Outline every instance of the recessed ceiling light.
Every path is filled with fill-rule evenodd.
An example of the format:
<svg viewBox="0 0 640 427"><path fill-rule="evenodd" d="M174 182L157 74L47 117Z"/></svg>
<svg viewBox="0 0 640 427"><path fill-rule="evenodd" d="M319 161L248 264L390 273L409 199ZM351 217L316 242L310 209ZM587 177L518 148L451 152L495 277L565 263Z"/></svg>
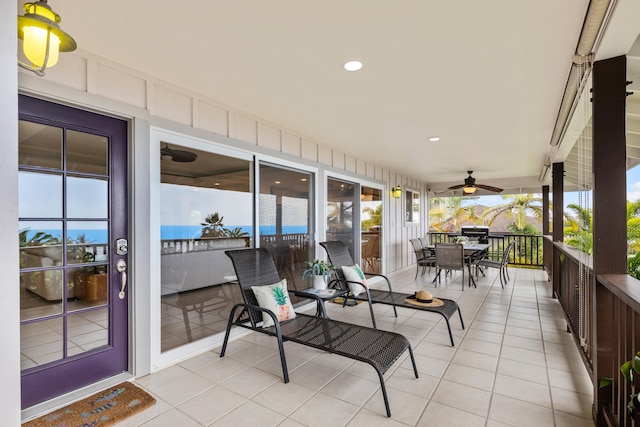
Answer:
<svg viewBox="0 0 640 427"><path fill-rule="evenodd" d="M344 64L344 69L348 71L357 71L361 69L363 65L361 61L356 60L352 60L347 62Z"/></svg>
<svg viewBox="0 0 640 427"><path fill-rule="evenodd" d="M427 139L431 142L436 142L440 140L440 137L430 137Z"/></svg>
<svg viewBox="0 0 640 427"><path fill-rule="evenodd" d="M275 184L279 184L282 182L280 181L275 181Z"/></svg>

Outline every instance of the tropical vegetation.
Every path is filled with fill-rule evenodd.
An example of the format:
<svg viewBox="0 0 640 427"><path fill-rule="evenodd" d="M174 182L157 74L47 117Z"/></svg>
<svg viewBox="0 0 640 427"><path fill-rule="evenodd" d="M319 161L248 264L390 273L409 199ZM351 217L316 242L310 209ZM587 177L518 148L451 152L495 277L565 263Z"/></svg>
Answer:
<svg viewBox="0 0 640 427"><path fill-rule="evenodd" d="M223 222L224 217L215 212L205 217L205 222L201 223L202 228L201 233L201 238L225 238L248 237L250 233L243 231L239 226L233 229L225 228Z"/></svg>

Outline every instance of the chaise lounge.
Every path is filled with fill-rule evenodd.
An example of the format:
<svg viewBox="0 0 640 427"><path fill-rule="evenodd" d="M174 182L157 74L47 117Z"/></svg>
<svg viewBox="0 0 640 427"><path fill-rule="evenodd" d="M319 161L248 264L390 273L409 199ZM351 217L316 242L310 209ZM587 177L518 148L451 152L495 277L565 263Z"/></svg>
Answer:
<svg viewBox="0 0 640 427"><path fill-rule="evenodd" d="M401 307L433 312L439 314L444 318L446 322L451 343L454 347L454 341L449 320L457 311L459 315L462 329L465 328L461 313L457 302L449 299L439 299L444 303L440 306L429 306L412 304L407 302L407 298L412 298L414 295L392 291L391 283L387 277L381 274L365 273L366 277L378 277L383 279L386 283L388 290L371 289L367 286L362 286L363 292L356 295L352 290L354 286L361 286L362 282L349 279L345 274L345 267L350 267L356 265L352 257L348 250L347 246L341 241L329 241L320 243L327 253L329 259L335 268L337 279L334 279L344 288L348 288L352 291L348 297L354 299L368 302L373 326L376 329L376 322L372 304L379 303L393 306L394 313L397 318L397 312L396 307ZM346 304L347 298L344 299Z"/></svg>
<svg viewBox="0 0 640 427"><path fill-rule="evenodd" d="M391 415L383 374L408 350L416 378L418 374L411 346L407 338L399 334L300 313L295 313L283 295L283 287L286 291L286 280L281 280L272 257L266 249L253 249L231 250L225 252L232 260L244 302L233 305L230 313L220 357L224 357L228 343L231 327L237 326L276 337L281 360L284 382L289 383L289 378L283 342L290 341L370 364L377 372L380 381L387 417ZM265 308L270 305L264 300L264 296L270 294L277 295L277 307Z"/></svg>

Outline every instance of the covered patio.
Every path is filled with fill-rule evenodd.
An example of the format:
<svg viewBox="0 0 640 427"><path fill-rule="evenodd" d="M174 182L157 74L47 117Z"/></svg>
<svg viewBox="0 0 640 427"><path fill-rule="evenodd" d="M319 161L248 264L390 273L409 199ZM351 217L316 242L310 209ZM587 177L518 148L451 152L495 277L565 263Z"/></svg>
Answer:
<svg viewBox="0 0 640 427"><path fill-rule="evenodd" d="M412 426L585 426L594 424L591 417L592 389L591 381L572 338L558 300L552 297L552 286L543 270L527 268L510 268L511 279L503 290L495 269L478 278L478 287L461 289L462 274L455 273L435 289L431 282L435 270L414 280L414 270L410 268L390 276L395 290L407 293L426 288L436 296L455 299L459 302L467 329L462 331L458 318L451 319L456 346L451 348L444 321L437 314L400 308L396 319L389 306L374 305L379 328L404 334L414 346L420 379L412 378L410 360L400 361L385 375L393 418L386 418L375 372L368 365L293 344L286 344L291 383L284 384L275 340L253 332L232 342L225 357L219 358L219 347L137 380L138 384L150 391L159 400L155 406L117 426L224 426L228 425L301 426L407 425ZM366 304L350 307L327 303L329 317L363 325L371 322Z"/></svg>
<svg viewBox="0 0 640 427"><path fill-rule="evenodd" d="M626 170L640 163L640 44L637 0L521 3L499 2L498 7L422 2L406 8L381 1L321 4L305 9L294 3L181 4L167 1L152 5L118 0L98 6L74 0L51 5L64 17L63 27L79 39L80 50L63 56L43 79L16 67L16 13L26 1L3 4L2 78L2 122L7 141L0 162L6 208L0 210L0 252L9 290L0 301L0 339L7 347L0 357L5 390L0 392L0 409L11 426L100 388L99 381L25 409L18 392L25 367L21 362L20 273L16 233L19 221L19 94L127 122L120 174L129 193L123 219L131 244L129 287L124 298L113 292L112 301L121 305L125 347L119 348L126 367L105 381L133 380L155 395L159 403L120 426L299 425L421 425L542 426L633 425L625 410L632 388L617 371L640 347L640 283L626 274ZM376 268L389 273L396 290L410 292L425 288L439 296L458 300L467 328L464 332L452 318L456 347L449 346L445 325L438 315L402 309L394 319L386 306L375 306L379 327L408 336L416 350L421 378L408 380L406 359L387 374L393 418L386 419L377 384L366 366L290 344L288 352L292 383L283 384L274 342L252 333L234 340L225 359L218 358L220 336L187 330L186 339L165 345L162 322L167 316L182 335L188 324L183 304L161 294L161 142L179 146L246 163L246 187L250 189L261 165L308 174L308 247L318 251L317 242L340 234L326 222L330 181L352 185L355 206L361 188L372 187L379 195L383 217ZM495 269L478 279L478 288L462 287L460 274L434 288L431 273L414 280L415 265L408 241L429 232L428 201L462 182L470 168L481 184L503 188L505 193L543 193L544 268L511 268L511 281L502 289ZM563 245L563 193L579 189L593 197L593 258ZM368 307L328 305L330 317L369 326ZM343 62L358 56L365 61L361 74L344 71ZM246 212L259 219L258 194L248 192ZM357 212L352 236L357 259L361 249ZM598 381L611 376L614 385L599 390ZM169 16L175 38L165 32ZM143 26L130 17L147 16ZM253 246L267 245L254 236ZM113 22L124 23L114 32Z"/></svg>

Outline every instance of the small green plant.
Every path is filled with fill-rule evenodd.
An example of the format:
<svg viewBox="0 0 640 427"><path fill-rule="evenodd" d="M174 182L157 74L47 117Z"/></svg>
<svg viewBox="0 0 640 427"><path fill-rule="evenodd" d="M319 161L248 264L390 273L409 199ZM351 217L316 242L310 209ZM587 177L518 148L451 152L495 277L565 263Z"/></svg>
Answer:
<svg viewBox="0 0 640 427"><path fill-rule="evenodd" d="M633 358L632 360L627 361L620 366L620 371L626 379L632 386L634 393L630 395L630 399L627 404L627 408L630 416L634 417L640 414L640 408L639 393L635 392L634 381L634 377L636 374L640 374L640 351ZM613 384L613 378L605 377L607 378L601 378L599 382L599 388L605 388Z"/></svg>
<svg viewBox="0 0 640 427"><path fill-rule="evenodd" d="M315 259L312 261L305 261L305 268L302 274L302 278L305 279L310 278L314 276L324 276L325 280L330 278L332 270L335 269L333 265L322 260Z"/></svg>

